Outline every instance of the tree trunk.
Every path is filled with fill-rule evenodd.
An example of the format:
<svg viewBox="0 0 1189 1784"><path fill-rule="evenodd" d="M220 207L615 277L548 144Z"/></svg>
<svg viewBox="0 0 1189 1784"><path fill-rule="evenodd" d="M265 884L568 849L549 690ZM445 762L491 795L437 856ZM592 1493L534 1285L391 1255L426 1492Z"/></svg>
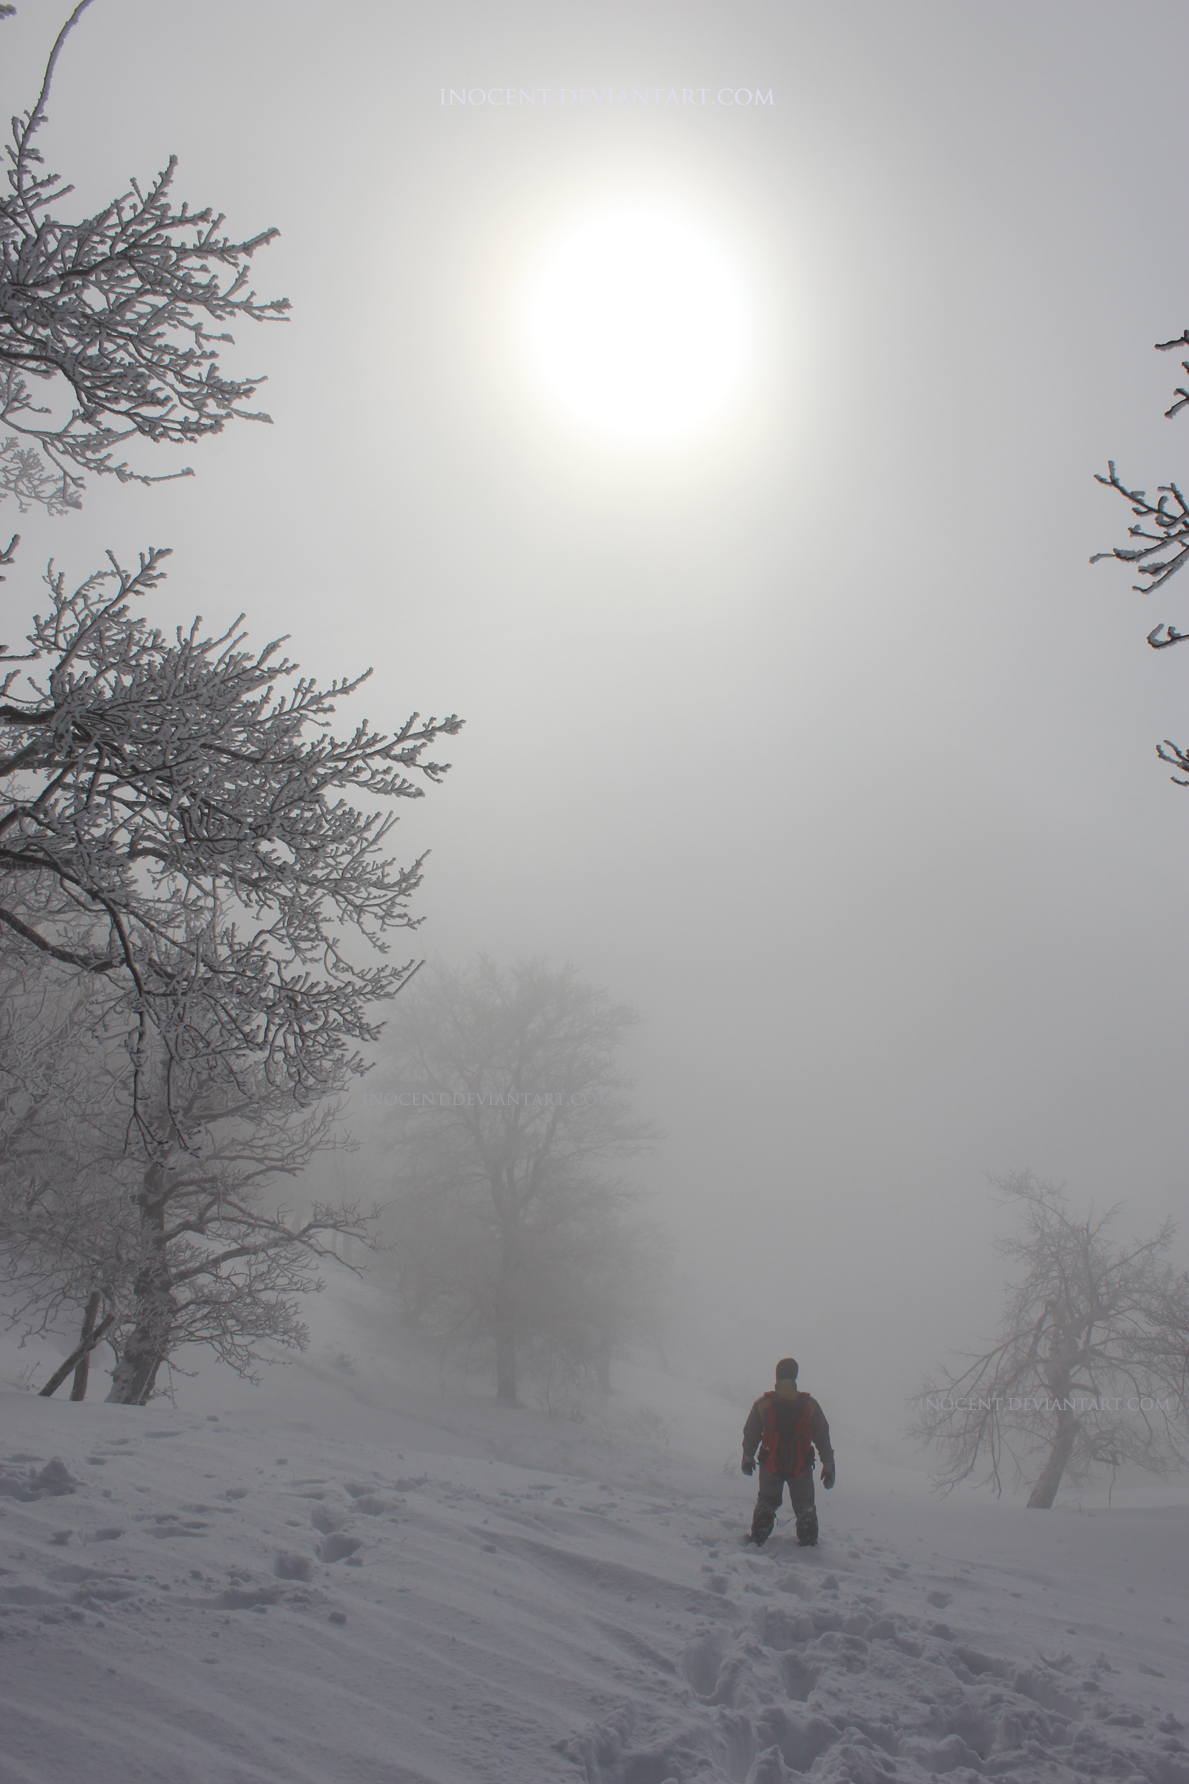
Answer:
<svg viewBox="0 0 1189 1784"><path fill-rule="evenodd" d="M517 1386L515 1336L514 1328L502 1321L496 1328L496 1354L497 1398L500 1402L512 1405L516 1403Z"/></svg>
<svg viewBox="0 0 1189 1784"><path fill-rule="evenodd" d="M101 1302L99 1290L92 1290L88 1300L79 1345L85 1347L83 1353L76 1366L70 1397L72 1401L84 1401L88 1382L90 1357L93 1346L89 1343L95 1324Z"/></svg>
<svg viewBox="0 0 1189 1784"><path fill-rule="evenodd" d="M59 1367L40 1391L40 1397L51 1397L72 1369L76 1370L85 1361L107 1331L115 1322L116 1315L112 1313L106 1317ZM72 1398L82 1399L83 1395L72 1391Z"/></svg>
<svg viewBox="0 0 1189 1784"><path fill-rule="evenodd" d="M511 1405L516 1404L517 1384L516 1332L517 1324L516 1265L515 1233L505 1230L501 1237L500 1276L495 1293L493 1327L496 1351L497 1401Z"/></svg>
<svg viewBox="0 0 1189 1784"><path fill-rule="evenodd" d="M1028 1500L1027 1507L1031 1509L1049 1509L1053 1505L1064 1470L1068 1463L1076 1441L1079 1420L1073 1415L1063 1411L1059 1416L1057 1432L1048 1458Z"/></svg>
<svg viewBox="0 0 1189 1784"><path fill-rule="evenodd" d="M134 1280L136 1322L113 1371L108 1403L143 1405L149 1400L160 1365L167 1356L177 1304L173 1294L164 1238L165 1204L159 1193L165 1176L162 1166L156 1162L146 1173L146 1191L141 1198L142 1229L150 1256Z"/></svg>
<svg viewBox="0 0 1189 1784"><path fill-rule="evenodd" d="M603 1393L609 1393L611 1388L610 1374L612 1346L610 1333L604 1330L599 1333L596 1345L596 1365L598 1388Z"/></svg>

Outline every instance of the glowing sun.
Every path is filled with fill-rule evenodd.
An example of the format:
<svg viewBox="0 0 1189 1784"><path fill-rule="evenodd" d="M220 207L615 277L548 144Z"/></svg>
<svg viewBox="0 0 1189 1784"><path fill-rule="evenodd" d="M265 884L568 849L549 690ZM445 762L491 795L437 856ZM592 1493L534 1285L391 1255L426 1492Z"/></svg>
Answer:
<svg viewBox="0 0 1189 1784"><path fill-rule="evenodd" d="M746 346L746 307L741 285L724 251L696 227L665 213L635 210L593 221L564 240L539 281L532 309L531 330L536 361L551 387L582 420L606 432L639 440L690 432L720 406L737 379Z"/></svg>

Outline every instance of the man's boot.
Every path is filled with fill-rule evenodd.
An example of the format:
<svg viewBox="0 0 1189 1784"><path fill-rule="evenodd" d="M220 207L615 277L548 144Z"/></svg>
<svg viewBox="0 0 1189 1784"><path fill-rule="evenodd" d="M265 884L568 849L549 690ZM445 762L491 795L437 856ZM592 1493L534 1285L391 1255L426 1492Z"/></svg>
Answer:
<svg viewBox="0 0 1189 1784"><path fill-rule="evenodd" d="M800 1546L815 1546L818 1541L818 1520L815 1506L796 1510L796 1531L797 1541Z"/></svg>
<svg viewBox="0 0 1189 1784"><path fill-rule="evenodd" d="M761 1501L756 1507L753 1516L751 1532L751 1540L757 1547L761 1547L772 1533L775 1523L775 1508Z"/></svg>

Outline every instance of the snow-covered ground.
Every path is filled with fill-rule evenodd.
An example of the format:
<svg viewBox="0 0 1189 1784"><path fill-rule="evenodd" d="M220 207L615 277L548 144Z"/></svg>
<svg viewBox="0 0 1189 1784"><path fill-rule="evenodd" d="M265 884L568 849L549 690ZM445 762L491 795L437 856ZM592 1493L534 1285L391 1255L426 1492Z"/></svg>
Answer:
<svg viewBox="0 0 1189 1784"><path fill-rule="evenodd" d="M1108 1779L1189 1784L1189 1509L1179 1488L1033 1513L983 1498L931 1499L918 1472L880 1463L834 1406L840 1484L820 1494L822 1546L797 1549L787 1508L764 1552L741 1547L755 1488L738 1471L739 1434L749 1399L768 1383L744 1383L736 1404L659 1371L625 1370L614 1394L575 1423L441 1388L401 1352L374 1292L353 1283L320 1297L311 1352L254 1390L213 1368L143 1410L39 1398L12 1385L0 1391L0 1777L4 1784L417 1784L742 1781L1037 1780ZM32 1354L5 1350L8 1380Z"/></svg>

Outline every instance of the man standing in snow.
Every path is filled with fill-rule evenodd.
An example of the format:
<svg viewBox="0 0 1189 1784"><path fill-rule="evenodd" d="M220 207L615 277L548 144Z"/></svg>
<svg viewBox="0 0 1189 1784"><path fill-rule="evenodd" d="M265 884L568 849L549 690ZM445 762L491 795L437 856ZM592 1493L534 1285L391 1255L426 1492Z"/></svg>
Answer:
<svg viewBox="0 0 1189 1784"><path fill-rule="evenodd" d="M821 1482L828 1491L835 1483L835 1464L828 1424L820 1405L807 1393L797 1391L798 1363L787 1357L776 1364L774 1391L758 1398L748 1415L743 1434L742 1471L749 1476L755 1471L757 1445L760 1449L760 1483L749 1539L759 1548L772 1533L786 1480L795 1517L797 1541L802 1547L818 1543L818 1525L814 1497L813 1466L816 1446L822 1462Z"/></svg>

